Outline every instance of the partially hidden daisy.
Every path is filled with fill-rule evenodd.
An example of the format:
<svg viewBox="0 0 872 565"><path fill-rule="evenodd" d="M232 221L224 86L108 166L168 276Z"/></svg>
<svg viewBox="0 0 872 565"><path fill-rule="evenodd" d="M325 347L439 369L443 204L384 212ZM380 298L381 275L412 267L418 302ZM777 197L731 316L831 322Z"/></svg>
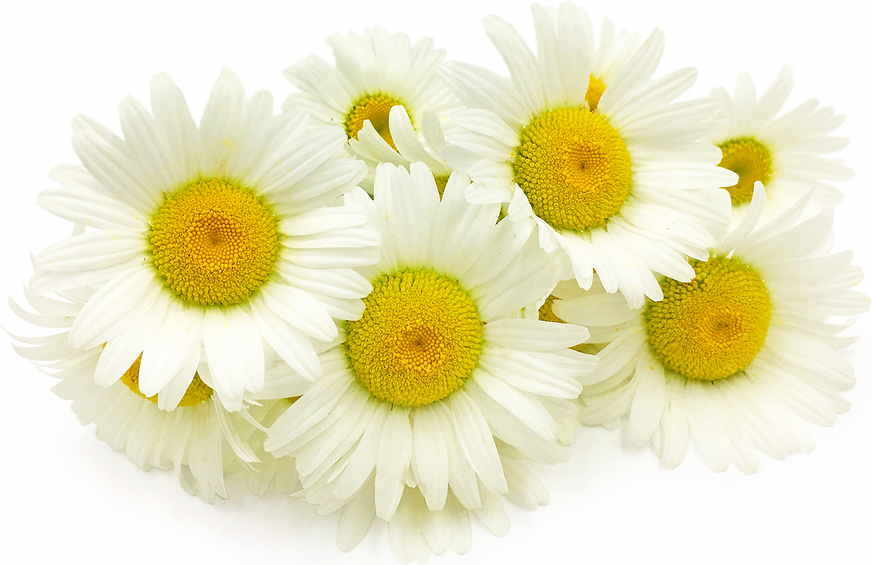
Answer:
<svg viewBox="0 0 872 565"><path fill-rule="evenodd" d="M444 51L435 48L432 39L424 38L412 45L406 34L390 34L381 27L364 31L363 37L351 32L347 36L333 35L327 41L333 50L336 63L335 68L315 54L285 70L285 76L302 91L291 95L285 103L284 109L304 108L320 123L340 125L345 129L351 153L367 164L369 172L362 186L371 193L376 166L380 163L391 163L408 168L412 162L424 162L430 169L442 191L452 170L437 155L437 151L444 143L442 123L460 107L458 101L436 73L438 65L444 57Z"/></svg>
<svg viewBox="0 0 872 565"><path fill-rule="evenodd" d="M402 557L469 547L465 537L441 537L440 524L455 524L466 533L469 512L477 513L496 533L505 533L502 499L516 487L515 499L541 500L522 486L534 483L502 454L551 464L568 456L557 423L574 414L574 399L594 367L594 358L566 348L587 339L585 328L520 318L521 308L544 299L559 279L567 275L560 262L539 248L531 225L498 220L499 205L470 205L463 196L469 180L456 172L449 180L441 200L432 176L424 164L412 164L411 173L389 164L378 167L373 200L359 198L382 238L380 263L361 270L373 286L359 320L344 323L339 343L321 356L325 374L270 427L265 448L277 457L294 456L306 499L321 505L322 514L343 508L339 540L346 550L359 542L376 516L390 522L394 546Z"/></svg>
<svg viewBox="0 0 872 565"><path fill-rule="evenodd" d="M47 248L35 257L34 292L51 293L84 286L99 288L86 302L68 333L71 345L88 351L105 344L94 374L97 384L111 385L140 357L139 387L146 396L157 395L160 408L172 410L179 397L169 391L185 390L202 360L209 368L207 383L229 411L241 408L244 391L256 391L264 385L265 356L273 351L300 373L314 379L321 371L312 340L331 341L337 334L335 319L356 319L372 286L351 268L376 262L378 238L361 212L340 202L365 174L365 166L352 159L334 158L346 141L339 126L309 130L309 117L302 111L273 115L271 94L261 91L248 98L237 76L225 70L215 85L198 129L180 91L167 75L157 75L152 83L152 115L130 97L119 108L124 140L85 116L74 119L73 145L84 166L57 167L50 176L64 187L43 191L37 201L43 208L84 228L83 232Z"/></svg>
<svg viewBox="0 0 872 565"><path fill-rule="evenodd" d="M733 97L723 87L712 90L712 98L720 105L720 116L727 120L711 137L711 141L722 149L723 155L720 165L737 173L739 182L728 187L734 209L735 224L750 204L755 182L762 182L767 192L766 214L770 217L776 215L794 203L810 191L814 191L813 204L831 205L842 199L842 193L827 182L849 180L854 173L840 161L827 156L847 146L848 139L830 135L844 122L844 116L837 115L832 107L820 107L817 99L808 100L785 114L782 110L792 88L792 70L786 65L758 100L752 78L745 72L738 77Z"/></svg>
<svg viewBox="0 0 872 565"><path fill-rule="evenodd" d="M837 350L855 339L838 335L852 322L843 318L867 311L870 299L852 288L862 280L862 269L851 264L852 252L827 254L833 217L831 208L797 224L809 199L808 195L766 225L758 227L767 195L759 181L747 214L737 228L717 242L708 260L692 261L695 277L688 284L665 277L659 282L665 298L634 311L616 296L605 294L600 286L587 293L565 286L557 289L552 309L564 321L583 324L591 330L591 341L607 344L598 355L601 382L584 388L580 414L582 423L616 425L623 421L630 442L640 447L649 443L666 466L672 469L684 459L691 437L705 461L716 471L726 470L731 462L747 474L759 468L758 450L776 459L813 449L814 441L803 421L830 426L850 405L838 392L854 385L854 368Z"/></svg>
<svg viewBox="0 0 872 565"><path fill-rule="evenodd" d="M722 153L705 138L717 128L714 103L707 100L673 102L695 82L696 69L686 69L652 80L663 51L665 37L657 29L637 51L628 50L634 43L625 36L619 47L612 27L607 25L596 50L588 17L581 9L565 1L556 12L532 5L539 54L534 55L513 27L493 15L485 19L485 29L508 66L511 79L460 62L444 66L444 73L456 94L469 109L457 112L446 134L447 142L465 152L458 156L446 151L450 163L470 175L473 182L466 197L473 203L502 203L513 221L535 221L539 226L540 245L547 251L561 250L571 263L577 282L586 289L592 284L594 269L608 292L621 291L633 308L643 305L645 296L657 300L662 296L655 273L686 281L694 276L685 256L705 260L714 240L709 230L717 231L724 221L714 189L737 182L735 173L716 166Z"/></svg>
<svg viewBox="0 0 872 565"><path fill-rule="evenodd" d="M200 375L209 370L205 362L199 365L190 384L167 389L163 394L174 397L171 402L178 405L173 411L160 410L156 396L146 396L140 389L141 359L134 360L120 378L107 387L95 384L94 375L105 349L102 345L86 349L76 348L69 343L68 332L92 291L77 289L56 297L39 296L25 287L24 295L33 312L29 311L10 300L10 306L19 317L39 327L65 331L37 337L12 335L18 343L13 345L17 353L31 361L44 372L60 380L51 390L63 399L72 401L71 408L83 425L95 424L97 437L118 451L123 451L131 461L144 470L154 468L174 470L184 490L211 504L216 497L228 498L224 477L242 470L252 473L258 458L246 440L258 430L261 414L271 410L276 401L259 402L250 412L227 412Z"/></svg>

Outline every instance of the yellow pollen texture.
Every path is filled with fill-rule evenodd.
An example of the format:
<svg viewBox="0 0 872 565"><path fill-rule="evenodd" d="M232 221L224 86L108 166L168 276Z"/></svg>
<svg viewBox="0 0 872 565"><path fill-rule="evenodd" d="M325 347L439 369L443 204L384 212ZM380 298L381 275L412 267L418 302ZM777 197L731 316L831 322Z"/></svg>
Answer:
<svg viewBox="0 0 872 565"><path fill-rule="evenodd" d="M451 279L427 270L407 270L391 275L383 275L373 282L373 291L364 299L365 311L359 320L347 323L346 347L352 371L360 382L376 397L398 406L412 407L430 404L444 398L461 386L475 368L482 349L482 324L474 303L466 291Z"/></svg>
<svg viewBox="0 0 872 565"><path fill-rule="evenodd" d="M434 178L437 188L439 192L440 200L443 195L449 179L449 175L445 175L443 176L435 176Z"/></svg>
<svg viewBox="0 0 872 565"><path fill-rule="evenodd" d="M590 75L589 80L588 88L585 95L585 100L592 112L596 110L601 97L606 87L604 83L593 75Z"/></svg>
<svg viewBox="0 0 872 565"><path fill-rule="evenodd" d="M755 181L761 181L765 186L771 178L772 170L772 160L770 151L766 146L754 138L748 137L729 140L719 146L722 151L722 159L718 165L734 172L740 177L737 184L726 188L730 195L733 205L749 202L752 198Z"/></svg>
<svg viewBox="0 0 872 565"><path fill-rule="evenodd" d="M403 105L391 97L381 94L367 95L357 101L347 115L345 126L346 132L349 137L356 139L366 120L369 120L374 128L379 134L392 148L396 150L389 126L389 114L392 106Z"/></svg>
<svg viewBox="0 0 872 565"><path fill-rule="evenodd" d="M249 190L218 179L210 179L197 182L182 189L165 201L152 219L149 240L154 265L167 286L178 296L186 301L202 305L227 305L243 302L269 278L278 250L279 234L276 220L268 208Z"/></svg>
<svg viewBox="0 0 872 565"><path fill-rule="evenodd" d="M553 295L549 295L538 311L539 316L539 320L544 321L562 323L566 323L563 319L559 318L553 311L553 305L555 300L559 300Z"/></svg>
<svg viewBox="0 0 872 565"><path fill-rule="evenodd" d="M662 302L649 302L645 316L647 337L650 347L665 367L689 379L712 381L729 377L747 367L760 352L765 342L771 318L770 298L765 285L754 269L734 259L715 256L704 262L698 261L694 266L696 276L690 283L682 283L667 278L660 283L664 296Z"/></svg>
<svg viewBox="0 0 872 565"><path fill-rule="evenodd" d="M178 406L181 407L190 407L209 399L212 395L213 390L200 379L196 372L194 377L186 392ZM121 378L121 382L127 386L132 391L138 395L154 403L158 401L157 395L147 397L140 391L139 384L139 374L142 355L139 357L124 374Z"/></svg>
<svg viewBox="0 0 872 565"><path fill-rule="evenodd" d="M619 211L628 195L632 178L630 155L622 138L603 115L591 112L586 108L567 107L551 110L536 118L522 130L521 143L514 161L515 181L526 194L535 214L555 228L581 231L602 225Z"/></svg>

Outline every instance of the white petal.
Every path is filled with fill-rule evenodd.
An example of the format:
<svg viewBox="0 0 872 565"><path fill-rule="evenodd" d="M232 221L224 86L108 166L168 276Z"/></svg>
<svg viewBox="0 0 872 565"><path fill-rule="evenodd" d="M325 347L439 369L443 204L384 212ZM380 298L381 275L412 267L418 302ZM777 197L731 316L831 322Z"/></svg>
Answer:
<svg viewBox="0 0 872 565"><path fill-rule="evenodd" d="M400 502L405 485L405 476L411 461L411 454L412 434L409 419L409 410L394 406L387 416L379 443L376 466L375 487L375 498L376 514L380 519L391 520Z"/></svg>

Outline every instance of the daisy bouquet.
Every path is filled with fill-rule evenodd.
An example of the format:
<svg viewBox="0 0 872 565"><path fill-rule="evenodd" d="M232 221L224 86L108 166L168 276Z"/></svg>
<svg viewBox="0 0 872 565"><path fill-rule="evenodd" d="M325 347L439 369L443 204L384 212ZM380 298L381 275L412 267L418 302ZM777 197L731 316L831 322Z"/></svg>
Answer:
<svg viewBox="0 0 872 565"><path fill-rule="evenodd" d="M503 74L445 56L430 38L418 40L377 27L328 38L333 61L312 54L284 70L295 90L276 113L271 93L249 93L233 71L220 72L198 122L177 84L165 73L153 77L148 106L129 96L120 104L118 132L85 115L74 118L72 145L80 164L56 166L36 203L73 231L34 254L32 275L9 308L31 328L10 333L15 351L58 380L53 390L103 440L140 467L172 470L185 490L207 502L236 497L227 477L244 477L252 495L274 490L306 501L322 515L336 514L338 547L350 551L382 520L399 560L424 562L434 553L470 551L474 520L501 537L509 532L507 502L530 509L550 502L540 475L544 465L572 466L571 447L585 427L604 426L638 448L649 446L667 469L679 466L692 443L709 468L754 473L761 467L759 452L777 460L815 447L806 423L831 426L850 405L840 393L854 385L854 368L840 351L855 339L843 333L870 300L854 288L864 277L849 251L833 252L834 206L843 196L831 183L853 175L837 156L848 140L834 134L843 118L813 100L785 110L793 73L787 66L759 96L749 75L740 75L733 92L717 87L704 99L686 96L698 76L693 68L662 72L666 34L625 32L606 18L597 30L582 7L565 1L557 6L532 5L533 43L498 15L485 17L484 30L508 70Z"/></svg>

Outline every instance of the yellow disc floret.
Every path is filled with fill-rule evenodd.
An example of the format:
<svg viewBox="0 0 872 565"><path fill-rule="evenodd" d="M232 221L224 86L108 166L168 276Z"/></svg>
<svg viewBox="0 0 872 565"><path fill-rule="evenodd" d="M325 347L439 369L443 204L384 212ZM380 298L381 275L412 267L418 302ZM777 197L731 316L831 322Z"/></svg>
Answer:
<svg viewBox="0 0 872 565"><path fill-rule="evenodd" d="M541 307L539 308L538 313L539 320L543 321L561 323L566 323L565 321L556 315L553 311L553 306L555 301L558 300L554 295L549 295Z"/></svg>
<svg viewBox="0 0 872 565"><path fill-rule="evenodd" d="M372 95L365 95L356 102L346 116L345 127L347 135L352 138L357 139L360 131L364 125L365 121L369 120L374 128L379 134L392 148L396 150L389 125L389 116L392 106L403 105L393 98L383 94L376 94Z"/></svg>
<svg viewBox="0 0 872 565"><path fill-rule="evenodd" d="M449 179L449 175L439 175L434 177L435 182L439 193L440 199L441 199L443 195Z"/></svg>
<svg viewBox="0 0 872 565"><path fill-rule="evenodd" d="M548 111L526 126L521 133L521 143L514 161L515 181L526 194L535 214L555 228L581 231L602 225L619 211L628 195L632 178L630 155L622 138L603 115L591 112L585 108L566 107Z"/></svg>
<svg viewBox="0 0 872 565"><path fill-rule="evenodd" d="M664 297L661 302L650 302L645 315L647 336L650 347L665 367L689 379L712 381L729 377L746 368L760 352L765 342L771 318L770 298L765 285L755 270L735 259L715 256L704 262L696 262L694 268L696 276L690 283L682 283L667 278L660 282Z"/></svg>
<svg viewBox="0 0 872 565"><path fill-rule="evenodd" d="M585 95L585 99L591 111L595 111L597 108L601 97L606 87L606 86L601 80L590 74L588 87Z"/></svg>
<svg viewBox="0 0 872 565"><path fill-rule="evenodd" d="M212 395L213 390L200 379L196 372L193 378L178 406L181 407L190 407L209 399ZM157 395L146 397L141 391L139 387L139 373L142 356L139 357L124 374L121 378L121 382L127 386L132 391L138 395L152 402L157 403L158 401Z"/></svg>
<svg viewBox="0 0 872 565"><path fill-rule="evenodd" d="M249 190L219 179L210 179L196 182L181 189L165 201L152 219L149 240L154 265L167 286L178 296L186 301L202 305L227 305L243 302L269 278L279 248L279 234L275 217L260 199Z"/></svg>
<svg viewBox="0 0 872 565"><path fill-rule="evenodd" d="M427 270L406 270L390 275L384 275L373 281L373 291L364 299L365 311L359 320L347 323L347 353L352 371L359 381L376 397L395 405L410 407L426 405L444 398L461 386L475 368L482 349L482 324L475 305L467 292L454 280Z"/></svg>
<svg viewBox="0 0 872 565"><path fill-rule="evenodd" d="M751 201L755 182L759 181L766 185L772 176L772 158L769 150L762 142L750 137L732 139L718 146L722 151L722 159L718 165L734 172L740 177L737 184L726 188L734 205Z"/></svg>

